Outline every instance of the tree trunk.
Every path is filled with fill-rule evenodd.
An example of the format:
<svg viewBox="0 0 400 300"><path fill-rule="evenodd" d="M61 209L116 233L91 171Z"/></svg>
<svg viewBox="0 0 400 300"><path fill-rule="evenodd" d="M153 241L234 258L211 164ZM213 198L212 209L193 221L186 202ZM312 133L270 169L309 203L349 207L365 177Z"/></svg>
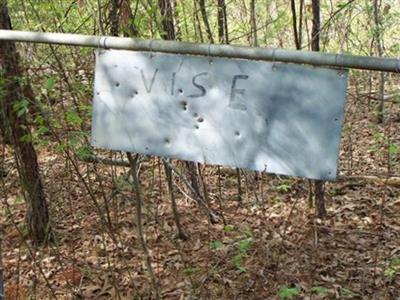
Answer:
<svg viewBox="0 0 400 300"><path fill-rule="evenodd" d="M178 235L181 240L187 240L187 236L185 235L181 225L180 218L178 211L174 192L173 185L172 170L169 166L165 160L163 161L164 165L164 168L166 176L168 186L168 190L171 202L171 206L174 219L178 231Z"/></svg>
<svg viewBox="0 0 400 300"><path fill-rule="evenodd" d="M294 37L295 45L297 50L301 49L300 41L298 32L297 27L297 18L296 9L295 0L291 0L291 4L292 20L293 33Z"/></svg>
<svg viewBox="0 0 400 300"><path fill-rule="evenodd" d="M227 20L226 9L226 5L225 0L218 0L218 32L219 42L222 43L229 44L228 31Z"/></svg>
<svg viewBox="0 0 400 300"><path fill-rule="evenodd" d="M197 41L197 33L202 44L204 42L202 30L200 20L198 14L197 4L197 0L194 0L193 3L194 8L193 13L194 24L194 28L196 39Z"/></svg>
<svg viewBox="0 0 400 300"><path fill-rule="evenodd" d="M161 22L162 26L162 30L161 35L162 39L167 40L175 40L176 36L175 32L173 16L173 9L171 0L159 0L159 6L162 18Z"/></svg>
<svg viewBox="0 0 400 300"><path fill-rule="evenodd" d="M5 120L3 117L3 113L4 109L3 107L4 105L3 101L0 106L0 114L1 118L0 121L0 131L1 143L8 144L10 144L11 143L10 138L10 134L7 130L6 128L7 128L5 121ZM3 97L2 94L0 94L1 99ZM1 74L0 74L1 77L3 75ZM2 91L0 91L0 93L2 93Z"/></svg>
<svg viewBox="0 0 400 300"><path fill-rule="evenodd" d="M311 43L312 51L319 51L320 49L319 41L320 31L320 0L312 0L312 11L313 15L312 38ZM325 202L324 191L324 181L319 180L315 180L314 192L315 198L315 205L318 217L325 218L326 214Z"/></svg>
<svg viewBox="0 0 400 300"><path fill-rule="evenodd" d="M119 0L111 0L111 8L109 16L109 20L111 24L110 34L113 36L118 36L119 34L119 17L118 13L120 4L119 5Z"/></svg>
<svg viewBox="0 0 400 300"><path fill-rule="evenodd" d="M379 15L380 6L379 4L380 0L374 0L373 5L374 20L375 26L374 31L374 38L378 57L383 57L383 44L382 33L381 19ZM378 94L377 93L379 103L377 110L377 123L383 123L384 105L384 87L385 79L384 72L380 72Z"/></svg>
<svg viewBox="0 0 400 300"><path fill-rule="evenodd" d="M49 238L50 231L48 209L39 173L39 169L36 152L31 141L31 135L27 126L26 113L18 115L14 108L15 102L27 98L26 89L21 84L22 73L19 64L19 59L14 42L1 41L0 46L0 68L2 75L1 97L3 120L5 120L6 126L10 131L11 141L14 148L16 162L27 206L26 219L27 228L29 236L35 245L45 242ZM12 29L6 1L0 0L0 29Z"/></svg>
<svg viewBox="0 0 400 300"><path fill-rule="evenodd" d="M315 187L314 191L315 195L315 206L317 214L319 218L323 219L325 218L327 214L325 206L324 187L324 181L319 180L315 180Z"/></svg>
<svg viewBox="0 0 400 300"><path fill-rule="evenodd" d="M250 4L251 16L251 22L252 40L252 45L255 47L259 46L258 45L257 29L256 14L255 0L252 0Z"/></svg>
<svg viewBox="0 0 400 300"><path fill-rule="evenodd" d="M207 15L206 8L205 0L199 0L200 9L203 20L206 30L208 36L209 42L213 44L214 42L214 41Z"/></svg>
<svg viewBox="0 0 400 300"><path fill-rule="evenodd" d="M217 15L218 23L218 34L219 42L222 44L224 41L224 24L223 11L222 6L224 1L222 0L218 0L218 11Z"/></svg>
<svg viewBox="0 0 400 300"><path fill-rule="evenodd" d="M186 164L187 171L191 186L192 186L194 192L192 196L196 199L199 197L202 197L202 194L200 190L199 177L199 175L197 171L196 163L189 161L185 161L185 166Z"/></svg>
<svg viewBox="0 0 400 300"><path fill-rule="evenodd" d="M312 11L313 15L312 26L312 34L311 47L312 51L319 51L320 49L320 1L318 0L312 0Z"/></svg>
<svg viewBox="0 0 400 300"><path fill-rule="evenodd" d="M173 9L172 5L171 0L159 0L159 6L162 17L162 38L166 40L175 40L175 32L173 18ZM198 196L201 195L199 186L198 175L196 168L196 163L186 161L185 164L188 171L189 177L193 188L197 195L193 195L196 200Z"/></svg>
<svg viewBox="0 0 400 300"><path fill-rule="evenodd" d="M300 47L301 50L302 45L302 41L303 23L303 18L304 4L304 0L300 0L300 9L299 14L298 31L298 39Z"/></svg>
<svg viewBox="0 0 400 300"><path fill-rule="evenodd" d="M2 227L0 227L0 300L4 300L5 298L4 280L4 275L3 264L2 257L3 259L2 250L2 244L3 236L4 232Z"/></svg>
<svg viewBox="0 0 400 300"><path fill-rule="evenodd" d="M138 10L139 1L136 1L135 8L133 12L132 11L130 4L131 1L126 0L121 3L119 8L120 10L119 25L122 30L124 37L138 37L140 34L138 29L135 24L136 15Z"/></svg>

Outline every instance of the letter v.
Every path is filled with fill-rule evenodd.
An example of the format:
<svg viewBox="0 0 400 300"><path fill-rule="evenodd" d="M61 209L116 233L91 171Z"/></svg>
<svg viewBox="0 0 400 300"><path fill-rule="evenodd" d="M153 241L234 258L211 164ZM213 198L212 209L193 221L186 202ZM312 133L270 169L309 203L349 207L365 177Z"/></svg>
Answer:
<svg viewBox="0 0 400 300"><path fill-rule="evenodd" d="M151 79L150 83L149 85L144 75L143 69L140 70L143 83L148 94L149 93L150 93L152 89L156 76L158 72L158 69L155 69L154 73Z"/></svg>

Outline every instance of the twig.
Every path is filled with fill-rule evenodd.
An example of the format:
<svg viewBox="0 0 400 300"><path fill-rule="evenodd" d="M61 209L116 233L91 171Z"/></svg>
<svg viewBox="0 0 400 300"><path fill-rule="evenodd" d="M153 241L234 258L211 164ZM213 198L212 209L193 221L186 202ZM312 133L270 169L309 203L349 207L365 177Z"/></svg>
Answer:
<svg viewBox="0 0 400 300"><path fill-rule="evenodd" d="M179 214L177 208L175 197L173 189L172 173L172 169L163 161L166 175L169 193L173 215L177 227L178 233L178 235L181 240L187 240L187 236L184 233L181 226Z"/></svg>
<svg viewBox="0 0 400 300"><path fill-rule="evenodd" d="M206 202L199 193L197 193L189 182L187 178L175 167L168 161L162 157L162 161L177 175L196 197L196 199L195 200L205 208L213 223L216 223L218 219L217 215L211 210Z"/></svg>
<svg viewBox="0 0 400 300"><path fill-rule="evenodd" d="M355 180L364 181L368 183L385 185L397 187L400 187L400 177L392 176L394 177L382 177L378 176L358 175L348 175L350 176L343 175L339 175L337 179L339 181L346 181Z"/></svg>
<svg viewBox="0 0 400 300"><path fill-rule="evenodd" d="M3 233L3 229L1 226L0 231L0 300L4 300L5 299L4 286L3 266L2 259L2 243Z"/></svg>
<svg viewBox="0 0 400 300"><path fill-rule="evenodd" d="M101 163L107 165L117 166L126 167L131 167L129 161L121 160L110 159L101 157L95 155L92 155L88 156L80 157L78 158L84 162L91 163Z"/></svg>
<svg viewBox="0 0 400 300"><path fill-rule="evenodd" d="M156 299L161 299L159 288L152 266L152 262L151 258L144 235L142 225L142 213L141 209L142 205L142 195L138 177L138 162L140 155L136 154L135 158L132 157L131 153L127 152L127 156L131 166L133 181L133 188L135 193L136 207L136 213L137 231L142 248L145 258L147 270L152 284Z"/></svg>

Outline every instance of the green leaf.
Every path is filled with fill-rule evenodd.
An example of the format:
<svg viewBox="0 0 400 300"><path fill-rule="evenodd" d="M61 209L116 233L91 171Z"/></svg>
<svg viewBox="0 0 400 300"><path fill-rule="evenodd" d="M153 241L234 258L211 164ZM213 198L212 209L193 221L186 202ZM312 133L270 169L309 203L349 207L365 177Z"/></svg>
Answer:
<svg viewBox="0 0 400 300"><path fill-rule="evenodd" d="M32 135L30 134L25 134L27 135L23 135L20 139L21 142L26 143L32 142Z"/></svg>
<svg viewBox="0 0 400 300"><path fill-rule="evenodd" d="M188 275L198 272L201 270L199 267L189 267L185 269L184 268L183 272Z"/></svg>
<svg viewBox="0 0 400 300"><path fill-rule="evenodd" d="M384 271L384 276L388 278L392 278L396 275L397 271L395 268L389 267L388 269L387 267Z"/></svg>
<svg viewBox="0 0 400 300"><path fill-rule="evenodd" d="M44 116L38 115L37 115L34 120L34 123L38 125L43 125L45 122L44 118L42 117Z"/></svg>
<svg viewBox="0 0 400 300"><path fill-rule="evenodd" d="M57 145L55 149L57 152L63 152L67 149L67 145L65 143L61 143Z"/></svg>
<svg viewBox="0 0 400 300"><path fill-rule="evenodd" d="M68 111L66 114L66 118L67 122L73 125L81 125L83 121L82 121L81 117L76 113L78 112L72 111Z"/></svg>
<svg viewBox="0 0 400 300"><path fill-rule="evenodd" d="M327 293L328 289L327 291L327 288L320 286L314 286L316 287L312 287L311 292L317 294L323 294Z"/></svg>
<svg viewBox="0 0 400 300"><path fill-rule="evenodd" d="M396 144L390 144L389 149L390 156L391 155L397 155L395 154L399 153L399 146Z"/></svg>
<svg viewBox="0 0 400 300"><path fill-rule="evenodd" d="M347 297L355 297L360 295L355 292L349 289L345 288L341 288L341 295Z"/></svg>
<svg viewBox="0 0 400 300"><path fill-rule="evenodd" d="M290 191L291 187L289 184L285 183L279 185L275 188L280 192L281 192L285 193Z"/></svg>
<svg viewBox="0 0 400 300"><path fill-rule="evenodd" d="M17 113L17 117L21 117L23 115L28 111L29 103L30 102L25 99L22 100L14 102L13 107L14 111Z"/></svg>
<svg viewBox="0 0 400 300"><path fill-rule="evenodd" d="M217 241L212 241L210 244L210 248L213 249L217 250L222 248L223 247L223 243L221 241L215 240Z"/></svg>
<svg viewBox="0 0 400 300"><path fill-rule="evenodd" d="M42 135L48 132L49 132L49 128L48 128L44 126L40 126L36 132L38 136Z"/></svg>
<svg viewBox="0 0 400 300"><path fill-rule="evenodd" d="M240 253L245 254L247 254L246 253L250 247L253 241L251 237L239 241L238 244L238 249Z"/></svg>
<svg viewBox="0 0 400 300"><path fill-rule="evenodd" d="M379 145L374 145L370 147L369 147L367 151L369 153L374 153L378 151L380 147Z"/></svg>
<svg viewBox="0 0 400 300"><path fill-rule="evenodd" d="M243 254L239 253L235 255L232 260L235 266L235 267L240 268L242 264L243 260L243 256L244 258Z"/></svg>
<svg viewBox="0 0 400 300"><path fill-rule="evenodd" d="M91 149L90 145L84 145L80 147L76 150L76 155L77 155L79 159L84 161L84 160L92 157L93 155L92 149Z"/></svg>
<svg viewBox="0 0 400 300"><path fill-rule="evenodd" d="M230 224L226 225L223 227L224 232L225 231L226 232L230 232L234 231L234 226L232 225L228 225Z"/></svg>
<svg viewBox="0 0 400 300"><path fill-rule="evenodd" d="M241 273L246 273L247 271L248 270L244 267L239 265L235 267L237 267L237 268L240 272Z"/></svg>
<svg viewBox="0 0 400 300"><path fill-rule="evenodd" d="M400 267L400 256L397 256L393 258L392 261L391 265L394 267Z"/></svg>
<svg viewBox="0 0 400 300"><path fill-rule="evenodd" d="M272 202L273 204L277 204L281 202L282 201L280 197L276 196L272 198Z"/></svg>
<svg viewBox="0 0 400 300"><path fill-rule="evenodd" d="M47 90L49 90L53 89L53 88L55 84L55 78L53 77L48 77L45 82L44 84L44 88Z"/></svg>
<svg viewBox="0 0 400 300"><path fill-rule="evenodd" d="M282 287L281 288L279 294L279 298L282 299L293 299L293 297L297 296L300 294L300 290L296 287L289 287L285 285Z"/></svg>

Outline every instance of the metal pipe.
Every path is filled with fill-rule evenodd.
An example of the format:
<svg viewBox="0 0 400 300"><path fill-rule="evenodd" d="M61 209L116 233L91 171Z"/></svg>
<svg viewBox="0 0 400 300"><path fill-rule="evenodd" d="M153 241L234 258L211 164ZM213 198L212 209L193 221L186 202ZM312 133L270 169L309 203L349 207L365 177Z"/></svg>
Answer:
<svg viewBox="0 0 400 300"><path fill-rule="evenodd" d="M349 55L345 54L338 54L267 48L209 44L156 40L146 40L118 37L57 33L48 33L8 30L0 30L0 40L7 40L19 42L25 42L67 45L99 48L132 50L139 51L149 51L179 54L200 55L215 57L225 57L255 60L276 61L292 63L307 64L318 66L328 66L340 68L347 68L371 70L391 72L400 72L400 59Z"/></svg>

